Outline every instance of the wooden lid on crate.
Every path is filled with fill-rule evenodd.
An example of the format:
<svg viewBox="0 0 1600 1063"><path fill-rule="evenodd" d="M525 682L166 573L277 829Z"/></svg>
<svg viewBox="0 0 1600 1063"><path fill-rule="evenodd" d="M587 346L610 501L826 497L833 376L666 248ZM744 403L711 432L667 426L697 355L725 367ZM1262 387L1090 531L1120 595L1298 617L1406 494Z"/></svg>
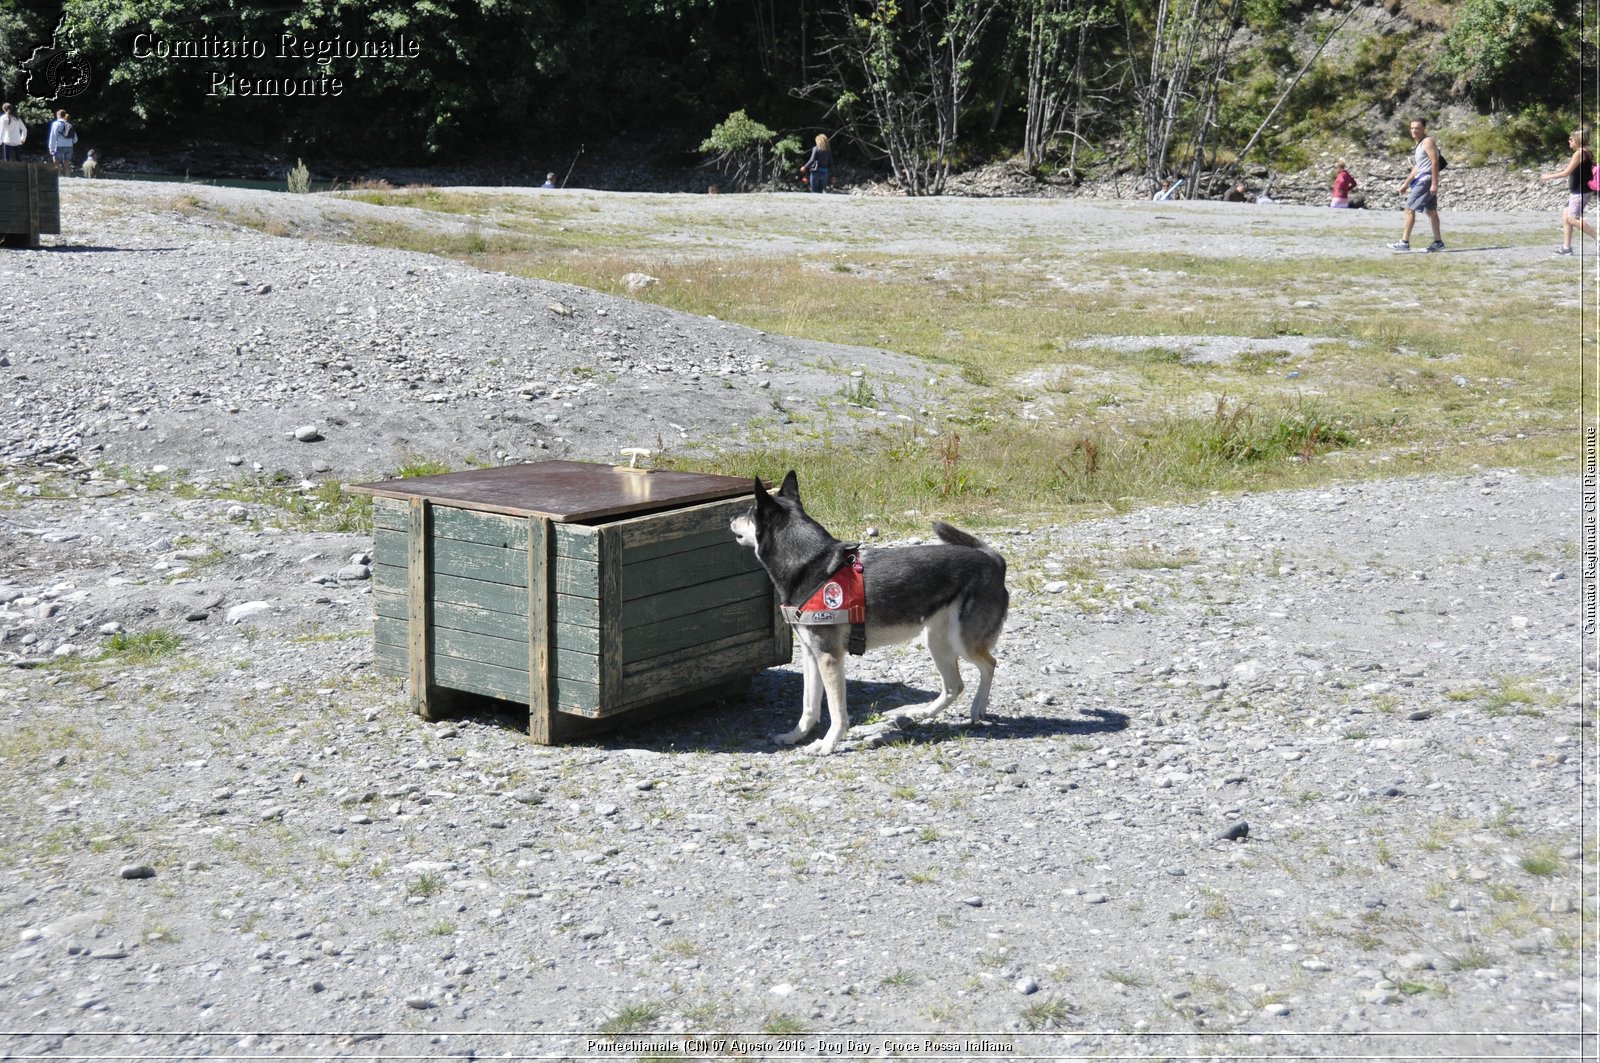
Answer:
<svg viewBox="0 0 1600 1063"><path fill-rule="evenodd" d="M741 496L752 491L753 478L656 470L635 470L594 463L555 460L348 486L347 490L373 496L408 500L418 497L457 508L519 516L538 516L571 524Z"/></svg>

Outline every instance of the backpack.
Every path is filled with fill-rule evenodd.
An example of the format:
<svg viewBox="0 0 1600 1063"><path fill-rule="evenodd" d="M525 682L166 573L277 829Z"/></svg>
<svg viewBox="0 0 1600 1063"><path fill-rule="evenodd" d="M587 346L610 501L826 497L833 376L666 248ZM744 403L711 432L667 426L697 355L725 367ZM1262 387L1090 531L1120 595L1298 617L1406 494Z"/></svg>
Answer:
<svg viewBox="0 0 1600 1063"><path fill-rule="evenodd" d="M1600 167L1595 166L1591 157L1586 151L1582 162L1590 168L1591 175L1587 183L1587 188L1592 191L1600 191Z"/></svg>
<svg viewBox="0 0 1600 1063"><path fill-rule="evenodd" d="M1447 167L1448 162L1442 151L1438 151L1438 169L1441 174Z"/></svg>

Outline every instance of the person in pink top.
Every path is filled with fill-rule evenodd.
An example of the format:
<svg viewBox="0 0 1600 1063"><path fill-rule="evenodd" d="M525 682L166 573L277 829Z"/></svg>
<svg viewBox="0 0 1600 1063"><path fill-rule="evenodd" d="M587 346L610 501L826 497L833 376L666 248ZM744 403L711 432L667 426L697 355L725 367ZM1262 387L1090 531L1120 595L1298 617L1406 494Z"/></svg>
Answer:
<svg viewBox="0 0 1600 1063"><path fill-rule="evenodd" d="M1357 186L1357 181L1348 171L1346 161L1341 159L1337 164L1337 172L1334 180L1330 207L1335 208L1350 208L1350 194Z"/></svg>
<svg viewBox="0 0 1600 1063"><path fill-rule="evenodd" d="M1573 153L1564 169L1541 174L1540 180L1546 182L1566 179L1568 183L1569 201L1563 216L1563 243L1555 252L1558 255L1571 255L1574 229L1578 229L1591 236L1596 236L1596 228L1583 218L1591 192L1590 184L1594 171L1594 160L1588 146L1589 134L1586 128L1572 130L1567 144Z"/></svg>

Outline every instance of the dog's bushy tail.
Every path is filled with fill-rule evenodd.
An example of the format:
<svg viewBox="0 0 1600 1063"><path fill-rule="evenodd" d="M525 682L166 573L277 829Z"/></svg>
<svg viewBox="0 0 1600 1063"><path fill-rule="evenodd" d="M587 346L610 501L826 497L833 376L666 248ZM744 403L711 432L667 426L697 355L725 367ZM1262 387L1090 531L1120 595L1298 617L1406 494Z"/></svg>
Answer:
<svg viewBox="0 0 1600 1063"><path fill-rule="evenodd" d="M933 521L933 530L938 539L947 544L965 547L981 551L998 561L1003 572L1006 564L1004 557L996 550L980 539L943 521Z"/></svg>

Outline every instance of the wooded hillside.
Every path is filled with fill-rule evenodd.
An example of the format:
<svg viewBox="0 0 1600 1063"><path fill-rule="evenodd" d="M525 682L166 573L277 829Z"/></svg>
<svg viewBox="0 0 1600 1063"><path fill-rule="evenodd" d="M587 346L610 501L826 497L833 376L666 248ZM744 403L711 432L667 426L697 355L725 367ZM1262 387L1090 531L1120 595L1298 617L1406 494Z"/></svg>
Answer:
<svg viewBox="0 0 1600 1063"><path fill-rule="evenodd" d="M953 168L1014 156L1040 172L1077 175L1116 166L1156 174L1224 169L1243 162L1298 169L1312 146L1366 144L1402 133L1396 111L1454 104L1475 113L1474 150L1518 158L1547 153L1585 113L1595 90L1595 30L1580 20L1581 0L1388 0L1384 5L1278 0L387 0L247 4L234 0L0 0L0 60L6 94L33 124L61 105L88 128L149 143L232 142L292 156L404 162L507 158L545 146L628 136L656 151L717 155L734 183L757 180L828 132L847 156L880 166L912 193L938 193Z"/></svg>

